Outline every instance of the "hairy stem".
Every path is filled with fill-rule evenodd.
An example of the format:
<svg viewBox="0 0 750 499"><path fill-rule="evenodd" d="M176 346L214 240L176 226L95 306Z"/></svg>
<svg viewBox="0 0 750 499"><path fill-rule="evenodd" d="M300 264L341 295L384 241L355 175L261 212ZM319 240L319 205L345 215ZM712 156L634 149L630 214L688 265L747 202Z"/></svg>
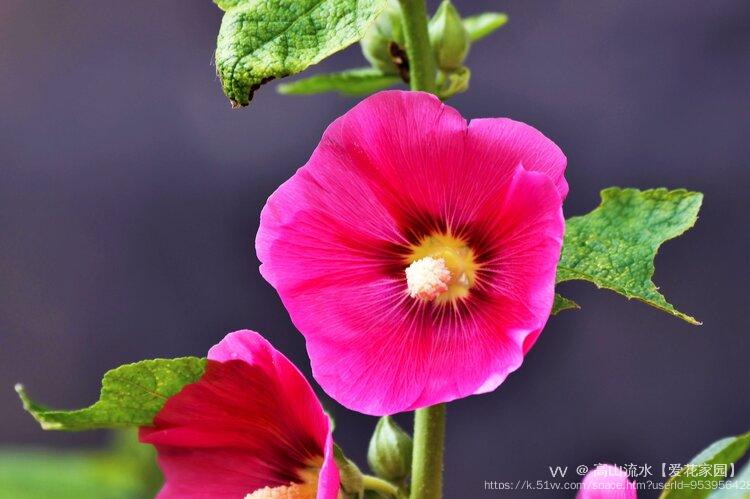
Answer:
<svg viewBox="0 0 750 499"><path fill-rule="evenodd" d="M399 0L401 6L406 47L409 65L411 90L420 90L435 93L435 87L436 65L430 42L428 30L425 0Z"/></svg>
<svg viewBox="0 0 750 499"><path fill-rule="evenodd" d="M445 404L440 404L415 411L414 430L414 446L412 466L411 498L416 499L440 499L442 495L442 477L445 425ZM401 6L406 47L409 64L411 89L435 93L436 65L429 38L425 0L399 0Z"/></svg>
<svg viewBox="0 0 750 499"><path fill-rule="evenodd" d="M414 430L414 445L412 465L411 499L440 499L442 495L442 476L445 430L445 403L415 411ZM406 47L409 64L411 89L435 93L436 65L429 38L425 0L399 0L401 6Z"/></svg>
<svg viewBox="0 0 750 499"><path fill-rule="evenodd" d="M414 444L412 466L412 478L411 499L440 499L442 495L442 480L445 428L445 420L446 408L444 403L415 411L414 430Z"/></svg>

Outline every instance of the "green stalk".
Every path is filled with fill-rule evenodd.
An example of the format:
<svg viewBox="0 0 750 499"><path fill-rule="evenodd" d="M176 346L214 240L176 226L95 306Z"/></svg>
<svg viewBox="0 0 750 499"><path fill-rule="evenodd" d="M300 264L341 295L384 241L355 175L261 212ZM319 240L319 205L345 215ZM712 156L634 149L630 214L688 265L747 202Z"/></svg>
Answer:
<svg viewBox="0 0 750 499"><path fill-rule="evenodd" d="M383 493L389 496L396 498L400 497L400 493L398 487L387 481L371 475L363 475L363 485L366 490L369 490Z"/></svg>
<svg viewBox="0 0 750 499"><path fill-rule="evenodd" d="M415 411L411 490L411 499L440 499L442 495L442 480L445 428L445 404L440 404ZM406 48L409 64L411 89L435 93L436 65L429 37L425 0L399 0L401 6Z"/></svg>
<svg viewBox="0 0 750 499"><path fill-rule="evenodd" d="M411 493L411 499L440 499L442 495L442 480L445 428L445 421L446 407L444 403L415 411Z"/></svg>
<svg viewBox="0 0 750 499"><path fill-rule="evenodd" d="M410 84L412 90L420 90L435 93L436 64L430 42L428 29L426 8L424 0L399 0L401 7L404 33L410 72Z"/></svg>

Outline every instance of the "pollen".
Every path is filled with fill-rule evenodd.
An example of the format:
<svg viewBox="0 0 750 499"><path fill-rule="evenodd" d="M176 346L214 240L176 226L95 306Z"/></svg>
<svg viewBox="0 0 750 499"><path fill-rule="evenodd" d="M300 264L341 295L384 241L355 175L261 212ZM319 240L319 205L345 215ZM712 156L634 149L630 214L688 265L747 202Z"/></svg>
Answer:
<svg viewBox="0 0 750 499"><path fill-rule="evenodd" d="M317 494L317 484L313 483L295 483L285 486L265 487L245 496L245 499L314 499Z"/></svg>
<svg viewBox="0 0 750 499"><path fill-rule="evenodd" d="M438 303L446 303L467 297L475 282L478 266L475 262L474 254L470 247L461 239L448 234L433 234L425 238L411 248L411 253L406 261L407 265L405 270L408 293L410 297Z"/></svg>
<svg viewBox="0 0 750 499"><path fill-rule="evenodd" d="M408 290L410 297L430 301L447 291L452 277L444 259L440 258L434 258L429 256L412 262L405 270Z"/></svg>
<svg viewBox="0 0 750 499"><path fill-rule="evenodd" d="M308 467L297 472L299 482L292 482L287 485L269 486L256 490L246 495L244 499L316 499L318 491L318 479L321 468L323 464L323 458L319 457L311 460Z"/></svg>

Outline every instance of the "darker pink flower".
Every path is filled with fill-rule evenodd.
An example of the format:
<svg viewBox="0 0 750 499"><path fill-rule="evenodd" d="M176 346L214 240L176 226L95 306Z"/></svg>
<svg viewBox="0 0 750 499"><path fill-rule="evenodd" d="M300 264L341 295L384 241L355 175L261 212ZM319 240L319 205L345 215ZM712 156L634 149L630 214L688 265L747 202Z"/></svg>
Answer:
<svg viewBox="0 0 750 499"><path fill-rule="evenodd" d="M588 472L581 484L576 499L636 499L637 496L635 484L629 480L628 474L622 469L616 466L605 464L597 466L594 470Z"/></svg>
<svg viewBox="0 0 750 499"><path fill-rule="evenodd" d="M305 499L336 499L339 489L339 474L333 455L333 445L329 420L309 384L293 364L256 332L240 331L228 335L209 351L207 370L201 380L188 386L169 400L154 420L153 427L141 427L140 440L156 446L160 466L165 476L165 484L158 498L267 499L281 497Z"/></svg>
<svg viewBox="0 0 750 499"><path fill-rule="evenodd" d="M409 410L493 390L519 365L546 323L553 303L555 276L564 230L562 203L568 189L564 176L566 158L557 146L536 129L509 119L477 119L468 124L457 111L427 93L392 91L372 95L329 126L309 162L271 196L262 213L256 246L263 276L277 289L295 324L306 338L315 378L331 396L349 408L377 415Z"/></svg>

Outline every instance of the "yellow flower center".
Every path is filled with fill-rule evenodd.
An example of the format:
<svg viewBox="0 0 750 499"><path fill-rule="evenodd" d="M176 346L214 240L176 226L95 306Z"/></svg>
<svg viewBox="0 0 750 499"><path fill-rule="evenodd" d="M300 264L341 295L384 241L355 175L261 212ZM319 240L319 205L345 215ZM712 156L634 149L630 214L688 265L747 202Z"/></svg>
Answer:
<svg viewBox="0 0 750 499"><path fill-rule="evenodd" d="M405 270L409 295L413 298L440 303L446 303L467 297L471 288L475 283L477 267L474 253L464 240L449 234L434 234L424 238L416 245L411 247L411 253L406 260L407 266Z"/></svg>

